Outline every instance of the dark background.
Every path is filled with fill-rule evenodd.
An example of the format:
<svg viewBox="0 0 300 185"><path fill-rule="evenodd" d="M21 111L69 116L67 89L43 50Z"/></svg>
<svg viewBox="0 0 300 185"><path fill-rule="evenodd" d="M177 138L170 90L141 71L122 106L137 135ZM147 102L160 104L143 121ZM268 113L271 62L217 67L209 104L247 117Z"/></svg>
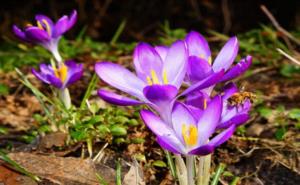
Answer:
<svg viewBox="0 0 300 185"><path fill-rule="evenodd" d="M260 9L261 4L266 5L282 26L288 29L296 29L300 23L300 5L299 0L47 0L10 0L1 2L0 13L0 31L1 35L11 37L11 27L14 23L20 26L24 26L27 23L34 21L34 15L38 13L42 13L56 19L65 14L69 14L73 8L79 11L79 20L74 29L68 33L68 37L73 37L80 32L83 27L87 26L86 33L93 38L98 40L107 41L111 39L122 20L127 19L126 27L120 39L122 41L145 40L155 37L159 32L164 21L168 20L172 28L185 28L188 30L204 31L210 29L229 34L234 34L240 32L244 32L250 29L259 27L261 23L270 24L270 22Z"/></svg>

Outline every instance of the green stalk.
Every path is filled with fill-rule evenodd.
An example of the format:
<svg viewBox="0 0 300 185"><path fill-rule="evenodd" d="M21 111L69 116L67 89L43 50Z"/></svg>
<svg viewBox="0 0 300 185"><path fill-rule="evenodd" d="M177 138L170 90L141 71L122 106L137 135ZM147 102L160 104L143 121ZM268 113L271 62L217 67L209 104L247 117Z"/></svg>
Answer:
<svg viewBox="0 0 300 185"><path fill-rule="evenodd" d="M219 179L224 170L226 166L225 164L221 163L218 167L213 179L211 185L217 185L219 181Z"/></svg>
<svg viewBox="0 0 300 185"><path fill-rule="evenodd" d="M116 175L116 185L121 185L122 184L121 181L121 168L120 159L117 160Z"/></svg>
<svg viewBox="0 0 300 185"><path fill-rule="evenodd" d="M173 177L175 181L177 179L176 168L174 162L172 158L172 156L170 152L166 150L164 150L164 151L166 155L167 161Z"/></svg>

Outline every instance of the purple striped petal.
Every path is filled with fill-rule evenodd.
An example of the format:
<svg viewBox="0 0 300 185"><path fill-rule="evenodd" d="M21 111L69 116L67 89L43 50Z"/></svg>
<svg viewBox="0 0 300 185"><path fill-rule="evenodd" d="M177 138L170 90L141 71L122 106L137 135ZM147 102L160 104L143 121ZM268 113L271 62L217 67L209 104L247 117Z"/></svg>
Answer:
<svg viewBox="0 0 300 185"><path fill-rule="evenodd" d="M231 125L235 125L236 127L246 122L247 122L247 119L248 121L250 117L249 114L245 113L243 114L239 114L235 116L230 119L225 121L221 120L220 124L217 127L217 129L225 129L231 126Z"/></svg>
<svg viewBox="0 0 300 185"><path fill-rule="evenodd" d="M202 109L206 108L203 106L205 106L210 102L210 98L208 94L205 93L200 91L197 91L191 94L188 94L186 97L185 103L188 105L191 105L198 108Z"/></svg>
<svg viewBox="0 0 300 185"><path fill-rule="evenodd" d="M34 76L45 83L50 84L50 82L46 76L47 75L42 75L44 74L40 73L33 68L32 69L31 71Z"/></svg>
<svg viewBox="0 0 300 185"><path fill-rule="evenodd" d="M129 106L140 105L144 103L127 97L126 97L116 94L112 92L107 91L103 89L101 89L97 91L98 95L99 96L104 100L109 103L116 105L123 106Z"/></svg>
<svg viewBox="0 0 300 185"><path fill-rule="evenodd" d="M176 96L178 92L178 90L175 86L169 85L152 85L150 86L146 86L143 91L145 96L148 100L154 104L159 105L166 103L168 103L173 100Z"/></svg>
<svg viewBox="0 0 300 185"><path fill-rule="evenodd" d="M198 82L202 80L212 73L213 72L211 67L209 63L204 59L202 59L198 57L194 56L190 56L188 59L187 77L189 80L191 84Z"/></svg>
<svg viewBox="0 0 300 185"><path fill-rule="evenodd" d="M238 63L234 66L226 73L225 74L222 79L222 82L231 80L241 75L246 72L247 69L251 66L252 62L252 58L251 56L247 56L247 57L243 59Z"/></svg>
<svg viewBox="0 0 300 185"><path fill-rule="evenodd" d="M142 119L148 128L160 139L157 139L164 142L162 143L168 143L168 146L164 145L160 145L163 147L165 146L166 148L164 149L168 149L173 148L180 152L181 153L183 153L185 151L185 147L184 146L179 140L173 130L157 116L152 112L147 110L142 110L140 113Z"/></svg>
<svg viewBox="0 0 300 185"><path fill-rule="evenodd" d="M192 93L199 90L207 88L219 82L222 77L224 74L224 70L222 70L220 71L212 74L205 79L201 81L194 84L185 90L180 96L184 96L188 94Z"/></svg>
<svg viewBox="0 0 300 185"><path fill-rule="evenodd" d="M189 56L193 56L202 57L207 61L209 60L209 57L211 57L211 53L209 47L209 46L206 40L200 33L193 31L192 31L186 36L185 40L187 44L189 53Z"/></svg>
<svg viewBox="0 0 300 185"><path fill-rule="evenodd" d="M176 147L176 146L171 145L169 142L168 138L166 137L159 137L159 135L156 139L157 143L163 148L175 154L180 154L182 153L178 151Z"/></svg>
<svg viewBox="0 0 300 185"><path fill-rule="evenodd" d="M151 77L151 71L155 71L156 74L160 82L161 80L162 68L163 64L161 58L154 48L148 44L146 43L139 43L136 47L134 51L134 63L135 67L138 77L142 79L146 82L147 82L147 76Z"/></svg>
<svg viewBox="0 0 300 185"><path fill-rule="evenodd" d="M164 65L163 69L166 74L169 84L175 85L178 89L180 87L182 83L186 73L187 67L188 52L185 43L182 41L175 41L169 49L165 60L163 64Z"/></svg>
<svg viewBox="0 0 300 185"><path fill-rule="evenodd" d="M220 118L222 111L222 104L221 97L219 96L215 96L208 105L206 109L203 112L201 116L198 121L198 135L200 136L198 142L200 145L205 143L214 132L220 120Z"/></svg>
<svg viewBox="0 0 300 185"><path fill-rule="evenodd" d="M227 141L233 134L235 130L236 127L233 125L227 129L223 131L219 134L216 136L210 141L205 145L200 146L200 147L193 150L189 152L189 154L198 155L206 155L213 152L215 148Z"/></svg>
<svg viewBox="0 0 300 185"><path fill-rule="evenodd" d="M137 97L142 100L144 99L143 90L143 89L146 84L136 76L128 70L120 65L109 62L100 62L95 64L95 70L98 76L104 81L114 87L131 95Z"/></svg>
<svg viewBox="0 0 300 185"><path fill-rule="evenodd" d="M165 61L167 54L169 50L169 48L165 46L155 46L154 48L161 58L163 62L164 61Z"/></svg>
<svg viewBox="0 0 300 185"><path fill-rule="evenodd" d="M184 104L178 102L176 103L175 104L172 113L172 122L173 128L179 139L180 137L181 142L184 142L182 134L182 130L184 123L188 129L190 125L192 125L196 126L196 121L192 114L189 110Z"/></svg>
<svg viewBox="0 0 300 185"><path fill-rule="evenodd" d="M63 84L60 79L55 76L56 75L47 75L47 77L51 85L55 86L57 88L61 88L59 89L64 88Z"/></svg>
<svg viewBox="0 0 300 185"><path fill-rule="evenodd" d="M236 56L237 56L239 45L237 37L233 37L231 38L230 38L221 50L217 56L214 62L212 67L215 72L223 69L226 71L228 70L234 61Z"/></svg>

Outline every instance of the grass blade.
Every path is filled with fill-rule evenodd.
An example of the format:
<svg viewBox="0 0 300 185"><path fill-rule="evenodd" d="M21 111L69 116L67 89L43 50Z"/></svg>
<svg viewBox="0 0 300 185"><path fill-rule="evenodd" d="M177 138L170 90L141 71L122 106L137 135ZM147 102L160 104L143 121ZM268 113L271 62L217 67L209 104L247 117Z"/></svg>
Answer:
<svg viewBox="0 0 300 185"><path fill-rule="evenodd" d="M121 179L121 166L120 159L117 160L116 175L116 185L121 185L122 184Z"/></svg>
<svg viewBox="0 0 300 185"><path fill-rule="evenodd" d="M216 171L213 179L211 183L211 185L217 185L219 181L219 179L224 170L226 166L225 164L221 163L218 167Z"/></svg>
<svg viewBox="0 0 300 185"><path fill-rule="evenodd" d="M0 150L0 159L6 162L12 166L15 170L31 178L36 181L40 181L40 178L37 176L29 172L24 168L13 160L8 157L5 153Z"/></svg>

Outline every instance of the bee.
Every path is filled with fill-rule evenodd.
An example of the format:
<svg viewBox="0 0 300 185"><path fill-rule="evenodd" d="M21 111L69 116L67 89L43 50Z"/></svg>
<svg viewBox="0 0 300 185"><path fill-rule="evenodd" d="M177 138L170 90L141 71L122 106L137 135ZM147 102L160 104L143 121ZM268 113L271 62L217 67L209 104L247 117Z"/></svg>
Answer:
<svg viewBox="0 0 300 185"><path fill-rule="evenodd" d="M235 106L243 104L247 99L251 101L252 104L253 102L256 97L256 95L250 92L236 92L238 93L234 93L228 100L228 102L231 106Z"/></svg>

